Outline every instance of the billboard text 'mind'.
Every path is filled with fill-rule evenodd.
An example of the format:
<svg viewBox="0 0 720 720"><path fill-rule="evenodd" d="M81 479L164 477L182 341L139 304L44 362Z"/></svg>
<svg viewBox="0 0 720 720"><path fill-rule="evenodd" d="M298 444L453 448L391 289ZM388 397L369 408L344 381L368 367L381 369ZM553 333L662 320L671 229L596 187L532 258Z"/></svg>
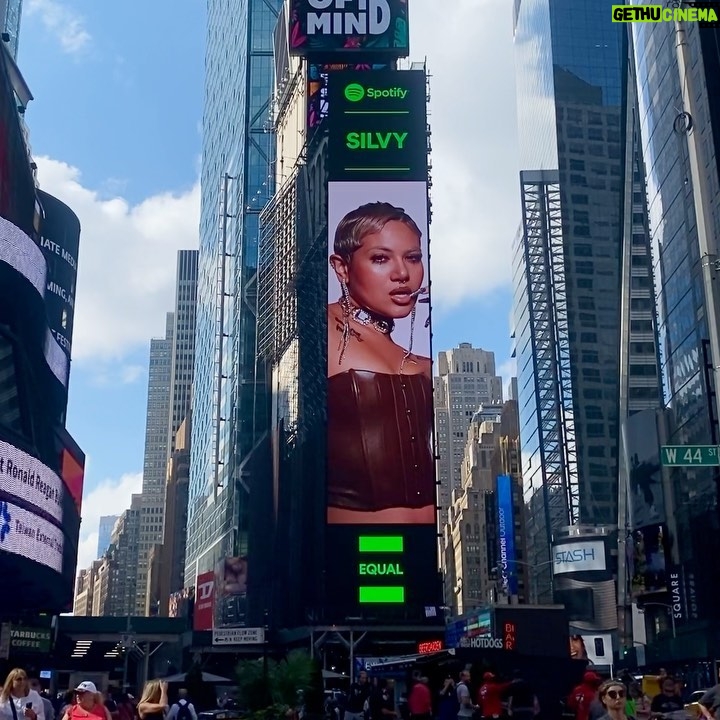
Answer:
<svg viewBox="0 0 720 720"><path fill-rule="evenodd" d="M406 57L409 51L408 8L407 0L291 0L289 24L289 42L290 52L295 55L311 55L318 57L336 58L348 55Z"/></svg>

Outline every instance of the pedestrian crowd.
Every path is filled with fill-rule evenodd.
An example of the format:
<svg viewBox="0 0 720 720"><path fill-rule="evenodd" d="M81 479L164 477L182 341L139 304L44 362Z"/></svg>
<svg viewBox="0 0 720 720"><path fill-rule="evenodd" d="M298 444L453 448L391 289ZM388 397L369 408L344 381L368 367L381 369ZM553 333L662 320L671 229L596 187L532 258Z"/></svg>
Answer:
<svg viewBox="0 0 720 720"><path fill-rule="evenodd" d="M659 692L650 697L644 692L641 683L627 673L620 679L604 679L592 669L587 669L580 683L559 704L542 709L536 690L516 671L511 678L503 679L491 671L484 672L480 686L472 686L470 670L464 670L455 678L448 675L437 692L431 691L429 679L416 672L407 693L396 699L393 679L377 678L369 679L367 671L361 671L356 681L352 683L344 700L336 710L337 720L499 720L507 718L518 720L654 720L720 720L720 683L706 692L693 711L688 709L682 696L683 682L661 670L657 679Z"/></svg>
<svg viewBox="0 0 720 720"><path fill-rule="evenodd" d="M110 690L106 693L101 693L92 681L84 681L64 693L58 693L53 701L42 688L39 679L30 677L22 668L15 668L9 672L0 692L0 720L198 720L197 712L185 689L178 690L178 700L170 706L168 698L168 683L157 680L153 680L146 683L138 701L128 693Z"/></svg>

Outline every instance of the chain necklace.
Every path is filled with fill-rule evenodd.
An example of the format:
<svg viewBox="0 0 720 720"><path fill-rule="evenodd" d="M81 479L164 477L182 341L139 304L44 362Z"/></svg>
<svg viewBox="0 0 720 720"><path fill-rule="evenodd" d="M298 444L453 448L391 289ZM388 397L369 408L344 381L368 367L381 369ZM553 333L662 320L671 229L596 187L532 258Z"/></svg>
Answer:
<svg viewBox="0 0 720 720"><path fill-rule="evenodd" d="M367 309L357 307L351 310L350 314L355 321L365 326L368 326L383 334L388 335L394 330L394 321L375 317Z"/></svg>

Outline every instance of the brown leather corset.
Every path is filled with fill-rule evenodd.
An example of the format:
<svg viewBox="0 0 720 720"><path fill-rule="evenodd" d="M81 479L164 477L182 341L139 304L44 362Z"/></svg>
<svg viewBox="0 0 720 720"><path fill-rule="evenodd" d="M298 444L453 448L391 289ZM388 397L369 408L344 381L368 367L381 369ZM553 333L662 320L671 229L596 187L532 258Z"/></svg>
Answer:
<svg viewBox="0 0 720 720"><path fill-rule="evenodd" d="M400 375L351 370L328 378L328 500L331 507L364 511L376 511L395 507L420 508L435 504L435 483L432 450L432 383L425 375Z"/></svg>

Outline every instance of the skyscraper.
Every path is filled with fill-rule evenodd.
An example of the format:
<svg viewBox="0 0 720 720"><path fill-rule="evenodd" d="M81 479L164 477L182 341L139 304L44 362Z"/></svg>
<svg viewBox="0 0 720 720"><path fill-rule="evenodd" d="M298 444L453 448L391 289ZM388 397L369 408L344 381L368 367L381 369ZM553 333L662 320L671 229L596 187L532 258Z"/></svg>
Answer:
<svg viewBox="0 0 720 720"><path fill-rule="evenodd" d="M609 21L612 3L568 0L516 0L514 29L518 72L517 80L522 206L522 225L514 247L515 329L525 502L528 510L529 558L536 579L530 583L544 601L550 599L549 549L553 532L571 524L616 525L618 520L617 488L621 395L634 398L636 409L658 405L660 393L652 302L645 200L641 177L637 191L632 187L639 156L633 106L626 100L629 82L627 36L624 27ZM642 384L626 380L641 365L647 373ZM632 411L625 401L622 413Z"/></svg>
<svg viewBox="0 0 720 720"><path fill-rule="evenodd" d="M133 494L131 501L131 506L123 512L113 529L110 547L107 560L107 571L101 574L107 589L94 591L94 599L103 596L96 613L95 607L92 613L114 616L137 615L137 587L139 548L139 529L143 503L141 494Z"/></svg>
<svg viewBox="0 0 720 720"><path fill-rule="evenodd" d="M147 607L149 556L153 546L163 541L167 473L177 431L190 409L194 361L197 290L198 250L180 250L177 255L175 311L167 314L165 338L151 340L145 446L142 494L143 502L140 510L136 594L137 592L137 614L145 614Z"/></svg>
<svg viewBox="0 0 720 720"><path fill-rule="evenodd" d="M194 367L198 272L198 250L180 250L177 256L176 290L174 316L173 343L171 356L169 411L167 453L168 460L175 449L175 437L181 424L190 413Z"/></svg>
<svg viewBox="0 0 720 720"><path fill-rule="evenodd" d="M496 414L500 415L503 398L502 378L496 375L495 358L494 353L473 347L470 343L460 343L459 347L438 353L437 375L434 379L434 398L436 437L438 459L436 464L439 487L439 502L440 510L439 523L441 529L447 519L447 510L451 502L451 490L461 488L461 469L468 429L472 420L481 405L498 405Z"/></svg>
<svg viewBox="0 0 720 720"><path fill-rule="evenodd" d="M720 235L719 149L720 127L720 62L718 29L704 28L695 22L661 23L652 26L641 24L632 26L644 159L647 172L655 280L659 299L658 307L666 404L664 445L715 445L720 439L715 403L717 390L712 369L720 359L712 356L710 338L713 298L705 281L709 272L717 284L717 239ZM669 571L650 599L671 605L677 599L671 594L670 575L675 577L675 590L682 601L674 619L679 631L688 639L688 653L709 655L720 651L705 638L716 637L720 614L716 600L720 587L717 573L707 572L718 556L719 526L717 468L677 467L666 469L665 495L666 545L669 550ZM677 647L670 648L671 629L665 607L649 604L646 611L649 644L654 644L658 627L664 628L666 643L662 657L679 658ZM701 240L699 228L703 228L706 241Z"/></svg>
<svg viewBox="0 0 720 720"><path fill-rule="evenodd" d="M101 558L109 548L113 529L115 524L119 517L120 516L115 515L109 516L101 516L99 521L98 540L97 557Z"/></svg>
<svg viewBox="0 0 720 720"><path fill-rule="evenodd" d="M524 580L526 573L522 500L522 480L519 475L520 462L517 403L511 400L497 406L492 406L492 412L481 410L474 414L467 430L461 465L461 486L452 490L447 522L442 529L443 537L441 554L444 573L445 602L456 616L472 609L495 601L500 589L497 484L499 475L509 476L512 500L511 521L514 553L506 562ZM526 598L524 583L513 581L512 587L508 587L504 595Z"/></svg>
<svg viewBox="0 0 720 720"><path fill-rule="evenodd" d="M138 526L139 530L135 588L136 598L135 614L144 615L148 567L148 556L153 544L162 542L166 471L168 455L170 407L173 340L175 313L167 313L165 337L151 339L150 353L143 476L141 500L138 509L139 515Z"/></svg>
<svg viewBox="0 0 720 720"><path fill-rule="evenodd" d="M259 214L273 193L272 165L275 138L271 130L271 100L273 93L273 33L281 0L247 0L237 3L209 0L208 13L203 149L199 274L187 552L185 582L192 584L198 572L209 571L222 556L247 553L252 451L264 428L254 428L256 324L256 275Z"/></svg>
<svg viewBox="0 0 720 720"><path fill-rule="evenodd" d="M0 0L0 25L1 31L8 35L7 46L13 58L17 57L19 35L22 9L22 0Z"/></svg>

